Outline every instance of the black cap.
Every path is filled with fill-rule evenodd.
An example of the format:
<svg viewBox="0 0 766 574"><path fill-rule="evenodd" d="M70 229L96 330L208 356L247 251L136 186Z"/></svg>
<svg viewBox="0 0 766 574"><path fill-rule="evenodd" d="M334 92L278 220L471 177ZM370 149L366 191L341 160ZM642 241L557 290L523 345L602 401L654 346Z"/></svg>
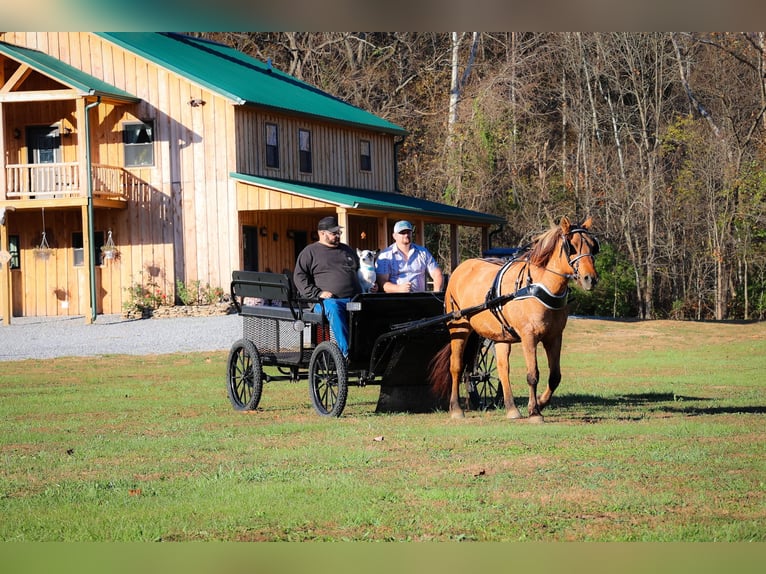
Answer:
<svg viewBox="0 0 766 574"><path fill-rule="evenodd" d="M324 230L332 232L338 232L341 228L338 224L337 218L334 216L328 216L321 219L318 224L318 230Z"/></svg>

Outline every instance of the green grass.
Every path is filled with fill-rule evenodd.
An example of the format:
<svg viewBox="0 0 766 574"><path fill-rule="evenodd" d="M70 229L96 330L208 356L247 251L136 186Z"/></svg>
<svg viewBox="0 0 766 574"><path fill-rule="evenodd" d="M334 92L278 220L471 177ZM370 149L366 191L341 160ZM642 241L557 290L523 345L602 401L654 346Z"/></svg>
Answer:
<svg viewBox="0 0 766 574"><path fill-rule="evenodd" d="M375 414L378 387L351 388L347 406L341 419L320 419L310 406L306 383L267 383L259 410L237 414L229 405L224 386L226 353L6 362L0 380L0 541L190 541L195 540L342 541L460 541L766 541L766 462L762 452L766 431L766 324L636 323L571 320L565 335L562 384L542 426L508 421L502 412L468 412L465 420L453 421L443 411L427 414ZM520 353L513 349L512 382L518 406L525 412L526 391Z"/></svg>

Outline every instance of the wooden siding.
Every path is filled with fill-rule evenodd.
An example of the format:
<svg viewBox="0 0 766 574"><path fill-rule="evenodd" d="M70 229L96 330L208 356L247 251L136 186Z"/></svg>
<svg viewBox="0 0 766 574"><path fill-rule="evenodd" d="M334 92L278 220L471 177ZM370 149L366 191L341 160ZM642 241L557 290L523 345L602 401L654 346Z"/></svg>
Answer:
<svg viewBox="0 0 766 574"><path fill-rule="evenodd" d="M235 115L237 128L237 171L246 174L311 183L381 191L395 191L394 156L394 136L367 132L351 128L255 110L238 108ZM280 167L278 169L266 167L265 156L265 123L273 123L278 126ZM313 169L311 174L300 172L298 157L298 129L305 129L311 132L312 157ZM372 166L370 171L360 170L360 140L370 141Z"/></svg>
<svg viewBox="0 0 766 574"><path fill-rule="evenodd" d="M40 244L42 233L42 213L33 211L15 212L9 222L8 233L19 237L20 253L20 269L11 270L13 316L82 315L88 314L87 300L90 287L85 266L74 266L74 250L72 246L72 233L83 231L80 209L63 210L45 211L46 238L53 252L46 260L35 257L32 249ZM123 286L120 276L122 262L118 259L96 266L97 309L99 313L121 313L119 294ZM98 213L96 217L95 231L103 232L106 239L109 228L110 220Z"/></svg>
<svg viewBox="0 0 766 574"><path fill-rule="evenodd" d="M97 269L98 313L119 313L128 288L135 283L153 283L164 293L174 293L176 279L228 288L232 271L242 267L242 225L253 225L273 230L259 245L259 264L272 270L293 269L295 245L286 240L289 230L303 230L311 241L318 218L337 212L335 206L247 186L229 178L232 171L292 181L395 192L394 136L236 105L212 92L88 32L0 32L0 40L42 51L142 99L141 103L124 105L102 102L91 111L91 162L108 166L123 167L122 124L146 119L154 121L155 165L127 169L129 205L123 210L95 209L95 230L112 231L121 258ZM89 286L83 269L71 267L71 247L62 239L54 258L45 263L31 260L31 251L22 254L22 271L13 273L14 314L33 315L87 314L83 306ZM8 153L6 164L27 162L25 142L13 138L13 126L57 124L73 129L70 137L62 137L61 162L83 162L86 139L78 122L84 101L54 101L4 104L5 137ZM387 243L380 220L348 214L347 236L353 247L376 248ZM39 240L39 211L32 210L9 215L9 234L21 234L23 250ZM46 209L46 227L53 227L58 239L83 228L80 210ZM280 170L265 168L264 123L279 125ZM298 129L310 129L312 136L313 173L305 175L298 170ZM371 141L372 170L360 170L359 141ZM69 294L69 307L63 309L54 292L61 287ZM46 88L45 79L34 73L28 80ZM190 100L203 101L204 105L191 106Z"/></svg>
<svg viewBox="0 0 766 574"><path fill-rule="evenodd" d="M229 102L186 80L89 33L44 32L38 33L4 33L2 40L43 51L142 99L140 104L119 106L103 103L91 112L92 140L91 162L123 167L122 123L131 121L154 120L155 164L149 167L127 168L131 176L131 200L128 209L108 214L121 254L116 306L119 313L121 293L134 282L156 281L164 292L173 293L176 279L186 281L199 280L212 286L227 286L239 259L234 186L227 175L234 170L234 131L232 106ZM63 118L70 122L74 133L70 143L62 138L63 161L76 161L77 132L74 102L19 104L30 117L14 119L14 123L47 125ZM20 141L14 150L12 134L6 134L13 162L26 162L26 149ZM200 98L206 105L193 107L187 102Z"/></svg>
<svg viewBox="0 0 766 574"><path fill-rule="evenodd" d="M239 182L237 186L238 203L248 208L240 213L240 232L243 226L253 226L259 230L258 243L258 270L263 271L268 269L279 272L286 269L292 272L295 262L295 232L304 232L309 244L317 239L317 223L322 217L336 213L335 206L315 200L301 198L290 194L249 185ZM384 238L381 244L380 227L377 217L348 214L348 226L345 230L341 240L354 248L363 249L378 249L387 244Z"/></svg>

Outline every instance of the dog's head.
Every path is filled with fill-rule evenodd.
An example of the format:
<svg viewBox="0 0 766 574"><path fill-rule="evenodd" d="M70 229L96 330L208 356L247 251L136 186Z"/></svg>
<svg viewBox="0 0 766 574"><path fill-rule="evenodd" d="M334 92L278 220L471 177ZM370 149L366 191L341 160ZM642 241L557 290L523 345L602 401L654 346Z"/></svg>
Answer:
<svg viewBox="0 0 766 574"><path fill-rule="evenodd" d="M357 254L359 258L361 267L373 267L375 264L375 260L377 255L377 251L369 250L363 250L357 249Z"/></svg>

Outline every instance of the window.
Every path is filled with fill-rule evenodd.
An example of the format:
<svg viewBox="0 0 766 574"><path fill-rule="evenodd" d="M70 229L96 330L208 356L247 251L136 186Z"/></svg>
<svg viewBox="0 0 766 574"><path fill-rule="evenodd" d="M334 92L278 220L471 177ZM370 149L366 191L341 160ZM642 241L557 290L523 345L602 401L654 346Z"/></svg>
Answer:
<svg viewBox="0 0 766 574"><path fill-rule="evenodd" d="M124 163L125 167L133 167L150 166L154 165L154 150L153 121L146 121L144 122L123 124Z"/></svg>
<svg viewBox="0 0 766 574"><path fill-rule="evenodd" d="M9 266L10 269L20 269L19 235L8 235L9 243L9 251L10 255Z"/></svg>
<svg viewBox="0 0 766 574"><path fill-rule="evenodd" d="M265 126L266 134L265 132L266 140L266 166L270 168L280 168L279 159L279 154L278 127L276 124L268 123Z"/></svg>
<svg viewBox="0 0 766 574"><path fill-rule="evenodd" d="M311 132L307 130L299 129L299 151L300 171L306 173L312 173L312 162L311 139Z"/></svg>
<svg viewBox="0 0 766 574"><path fill-rule="evenodd" d="M84 266L84 251L83 232L73 232L72 235L73 261L73 267ZM96 231L94 234L94 244L96 257L95 261L97 265L102 265L103 263L101 248L104 244L104 231Z"/></svg>
<svg viewBox="0 0 766 574"><path fill-rule="evenodd" d="M371 171L371 152L370 141L366 140L360 140L360 169L363 171Z"/></svg>

